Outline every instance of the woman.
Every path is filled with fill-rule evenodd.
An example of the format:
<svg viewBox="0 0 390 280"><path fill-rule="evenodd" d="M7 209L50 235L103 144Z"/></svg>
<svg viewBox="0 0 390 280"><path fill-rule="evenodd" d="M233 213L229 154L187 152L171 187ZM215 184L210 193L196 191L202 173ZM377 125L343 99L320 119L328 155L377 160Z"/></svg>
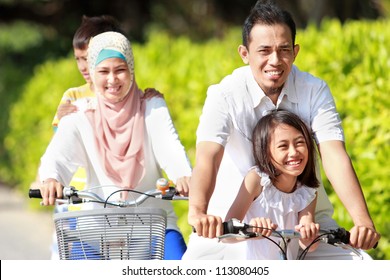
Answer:
<svg viewBox="0 0 390 280"><path fill-rule="evenodd" d="M40 188L42 193L44 205L53 205L56 197L62 197L62 185L68 185L74 173L79 166L85 166L87 174L87 186L116 185L128 189L146 190L155 185L156 179L162 176L162 168L169 178L175 182L179 192L184 195L188 194L189 179L191 168L187 156L174 127L164 99L155 97L147 100L140 99L142 92L138 87L135 80L133 56L130 43L124 35L116 32L104 32L91 39L88 50L88 63L97 98L96 99L95 109L68 115L61 120L56 133L42 158L39 173L42 184ZM186 248L184 241L176 224L177 218L170 203L162 200L150 200L143 205L166 209L168 216L166 239L166 259L180 259ZM109 188L102 188L100 194L106 197L113 191Z"/></svg>

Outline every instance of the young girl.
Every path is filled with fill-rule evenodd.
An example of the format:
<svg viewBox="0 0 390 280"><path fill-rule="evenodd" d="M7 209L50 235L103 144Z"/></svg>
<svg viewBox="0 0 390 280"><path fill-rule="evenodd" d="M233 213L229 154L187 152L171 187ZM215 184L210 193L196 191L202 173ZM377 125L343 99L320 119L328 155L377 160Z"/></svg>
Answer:
<svg viewBox="0 0 390 280"><path fill-rule="evenodd" d="M299 117L292 113L284 110L275 110L260 119L253 132L253 150L256 166L252 167L244 179L239 192L227 215L225 220L236 218L259 228L253 230L276 241L280 238L269 237L272 231L266 229L294 229L301 234L300 244L304 249L316 236L320 226L314 223L314 213L316 202L316 188L319 184L315 170L315 151L311 136L305 124ZM261 238L247 240L247 259L279 259L279 248L268 240ZM299 247L298 240L294 239L288 244L287 259L296 259ZM315 249L314 245L311 250Z"/></svg>

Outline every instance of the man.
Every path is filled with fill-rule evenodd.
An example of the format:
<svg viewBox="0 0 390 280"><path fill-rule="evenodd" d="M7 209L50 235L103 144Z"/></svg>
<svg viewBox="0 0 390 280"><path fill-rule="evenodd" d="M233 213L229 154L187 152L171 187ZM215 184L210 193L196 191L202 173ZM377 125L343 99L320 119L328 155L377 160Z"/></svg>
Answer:
<svg viewBox="0 0 390 280"><path fill-rule="evenodd" d="M267 111L279 108L291 111L299 115L309 127L317 143L325 173L353 220L354 226L351 230L351 245L365 250L373 247L380 237L369 214L360 185L344 145L344 136L339 115L329 88L325 82L299 70L293 63L299 51L299 45L295 44L296 26L290 14L272 3L258 1L245 22L243 29L243 45L239 46L238 51L244 63L249 65L237 69L218 84L209 87L197 133L197 143L196 162L191 181L191 187L188 220L197 232L191 235L184 259L235 259L246 258L242 243L231 245L219 243L214 239L210 239L222 234L222 221L234 199L244 176L253 164L251 134L256 123ZM316 211L316 221L324 229L338 227L332 218L333 210L322 185L318 191L318 199ZM316 251L307 255L306 259L352 259L346 251L335 247L321 244Z"/></svg>

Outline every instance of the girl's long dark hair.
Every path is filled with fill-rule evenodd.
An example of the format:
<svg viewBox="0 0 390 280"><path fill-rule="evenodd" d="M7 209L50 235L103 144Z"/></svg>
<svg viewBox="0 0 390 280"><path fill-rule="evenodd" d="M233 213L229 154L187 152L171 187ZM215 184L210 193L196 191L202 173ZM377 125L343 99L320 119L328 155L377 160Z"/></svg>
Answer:
<svg viewBox="0 0 390 280"><path fill-rule="evenodd" d="M316 175L316 152L313 140L309 131L305 123L295 114L285 110L278 109L270 112L259 120L253 132L253 153L256 164L261 171L269 175L272 181L277 181L278 171L272 163L272 158L269 147L272 134L277 126L280 124L284 124L292 127L298 130L304 136L308 151L308 160L303 172L298 177L298 181L310 187L315 188L319 186L319 182Z"/></svg>

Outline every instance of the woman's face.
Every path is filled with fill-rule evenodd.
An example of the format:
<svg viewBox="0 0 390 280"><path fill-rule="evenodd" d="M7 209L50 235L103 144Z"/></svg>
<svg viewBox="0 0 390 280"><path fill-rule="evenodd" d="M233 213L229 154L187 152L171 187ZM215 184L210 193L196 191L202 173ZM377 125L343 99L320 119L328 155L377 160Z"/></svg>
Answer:
<svg viewBox="0 0 390 280"><path fill-rule="evenodd" d="M104 96L105 99L113 103L116 103L122 100L127 95L129 91L131 86L132 80L131 74L125 61L119 58L108 58L99 63L95 69L95 90Z"/></svg>

